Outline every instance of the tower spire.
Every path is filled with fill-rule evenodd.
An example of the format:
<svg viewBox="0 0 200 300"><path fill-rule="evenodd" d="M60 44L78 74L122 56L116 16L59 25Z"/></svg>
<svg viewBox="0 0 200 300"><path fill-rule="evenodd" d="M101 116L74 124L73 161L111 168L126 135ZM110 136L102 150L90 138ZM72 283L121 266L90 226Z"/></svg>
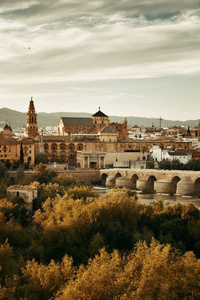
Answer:
<svg viewBox="0 0 200 300"><path fill-rule="evenodd" d="M31 95L31 101L30 99L29 107L27 115L27 123L25 135L27 137L36 138L36 137L38 134L37 119L37 115L35 111L34 103L32 99L33 98Z"/></svg>

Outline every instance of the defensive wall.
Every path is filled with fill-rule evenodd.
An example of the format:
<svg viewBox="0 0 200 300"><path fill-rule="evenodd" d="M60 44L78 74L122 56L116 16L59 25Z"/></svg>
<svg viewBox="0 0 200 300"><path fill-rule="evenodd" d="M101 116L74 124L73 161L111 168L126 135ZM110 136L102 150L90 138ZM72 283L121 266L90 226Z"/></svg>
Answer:
<svg viewBox="0 0 200 300"><path fill-rule="evenodd" d="M126 187L134 189L138 189L140 191L154 191L158 193L168 193L184 195L200 194L200 171L195 171L163 170L143 169L105 169L100 171L101 180L104 185L108 187Z"/></svg>
<svg viewBox="0 0 200 300"><path fill-rule="evenodd" d="M63 172L67 174L68 175L74 177L82 181L86 184L92 184L92 183L100 180L100 170L91 170L85 169L87 170L67 170ZM62 172L58 172L59 174Z"/></svg>

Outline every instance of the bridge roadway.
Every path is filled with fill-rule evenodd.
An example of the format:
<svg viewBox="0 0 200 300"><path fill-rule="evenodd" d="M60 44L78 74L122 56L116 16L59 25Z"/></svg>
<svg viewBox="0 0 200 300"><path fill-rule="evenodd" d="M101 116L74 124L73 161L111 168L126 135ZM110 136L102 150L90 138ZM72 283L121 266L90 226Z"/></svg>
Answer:
<svg viewBox="0 0 200 300"><path fill-rule="evenodd" d="M192 171L170 170L138 169L101 169L100 172L101 181L108 187L126 187L143 191L154 191L158 193L164 193L185 195L200 194L200 171Z"/></svg>

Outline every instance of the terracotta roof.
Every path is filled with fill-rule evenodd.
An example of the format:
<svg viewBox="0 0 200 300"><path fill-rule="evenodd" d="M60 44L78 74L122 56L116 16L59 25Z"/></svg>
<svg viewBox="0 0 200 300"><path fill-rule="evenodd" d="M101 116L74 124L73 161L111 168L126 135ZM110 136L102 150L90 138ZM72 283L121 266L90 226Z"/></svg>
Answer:
<svg viewBox="0 0 200 300"><path fill-rule="evenodd" d="M182 155L186 156L189 154L185 151L170 151L167 153L171 156L184 156Z"/></svg>
<svg viewBox="0 0 200 300"><path fill-rule="evenodd" d="M43 142L49 142L47 141L52 142L66 142L70 141L70 138L67 136L43 136Z"/></svg>
<svg viewBox="0 0 200 300"><path fill-rule="evenodd" d="M91 125L89 126L93 125L93 123L92 118L85 118L81 117L83 118L75 117L61 117L62 120L64 125Z"/></svg>

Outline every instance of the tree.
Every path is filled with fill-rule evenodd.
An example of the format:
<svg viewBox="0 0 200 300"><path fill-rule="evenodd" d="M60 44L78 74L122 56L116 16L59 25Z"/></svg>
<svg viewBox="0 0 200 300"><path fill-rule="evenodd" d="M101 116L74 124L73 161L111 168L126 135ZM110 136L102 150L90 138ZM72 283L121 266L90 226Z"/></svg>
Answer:
<svg viewBox="0 0 200 300"><path fill-rule="evenodd" d="M25 177L24 172L24 166L22 165L21 164L17 170L15 179L17 184L23 184L24 182Z"/></svg>
<svg viewBox="0 0 200 300"><path fill-rule="evenodd" d="M28 261L26 265L22 270L23 277L22 275L24 285L20 287L23 294L23 299L30 299L34 300L41 299L52 299L53 295L59 288L64 286L74 274L74 269L72 265L73 261L71 258L66 255L63 258L61 263L57 263L53 260L46 266L37 262L33 259L32 261Z"/></svg>
<svg viewBox="0 0 200 300"><path fill-rule="evenodd" d="M118 251L114 250L112 254L108 254L103 248L98 256L97 254L93 260L90 259L86 267L80 266L76 276L62 288L55 298L57 300L76 300L80 299L84 300L89 299L105 300L116 299L128 300L133 299L141 300L146 299L150 300L157 299L199 299L200 295L200 288L199 284L200 276L200 267L199 260L196 259L193 253L189 252L183 256L169 245L162 245L153 238L149 247L145 242L139 242L133 251L128 255L120 255Z"/></svg>
<svg viewBox="0 0 200 300"><path fill-rule="evenodd" d="M196 159L192 159L185 164L185 168L186 170L190 170L199 171L200 169L200 160Z"/></svg>
<svg viewBox="0 0 200 300"><path fill-rule="evenodd" d="M37 164L41 163L45 164L48 163L48 158L46 154L47 153L39 153L36 158L35 163Z"/></svg>
<svg viewBox="0 0 200 300"><path fill-rule="evenodd" d="M155 162L154 159L149 159L151 160L147 160L146 164L146 168L149 169L154 169L155 168L155 164L154 166Z"/></svg>
<svg viewBox="0 0 200 300"><path fill-rule="evenodd" d="M48 170L47 165L41 163L35 167L35 170L33 176L33 180L36 181L40 182L41 183L47 183L51 181L56 175L56 172L51 170Z"/></svg>
<svg viewBox="0 0 200 300"><path fill-rule="evenodd" d="M20 148L20 161L23 165L24 161L24 156L22 143L21 141Z"/></svg>
<svg viewBox="0 0 200 300"><path fill-rule="evenodd" d="M4 164L5 163L0 162L0 178L4 178L6 176L7 172L7 170Z"/></svg>

